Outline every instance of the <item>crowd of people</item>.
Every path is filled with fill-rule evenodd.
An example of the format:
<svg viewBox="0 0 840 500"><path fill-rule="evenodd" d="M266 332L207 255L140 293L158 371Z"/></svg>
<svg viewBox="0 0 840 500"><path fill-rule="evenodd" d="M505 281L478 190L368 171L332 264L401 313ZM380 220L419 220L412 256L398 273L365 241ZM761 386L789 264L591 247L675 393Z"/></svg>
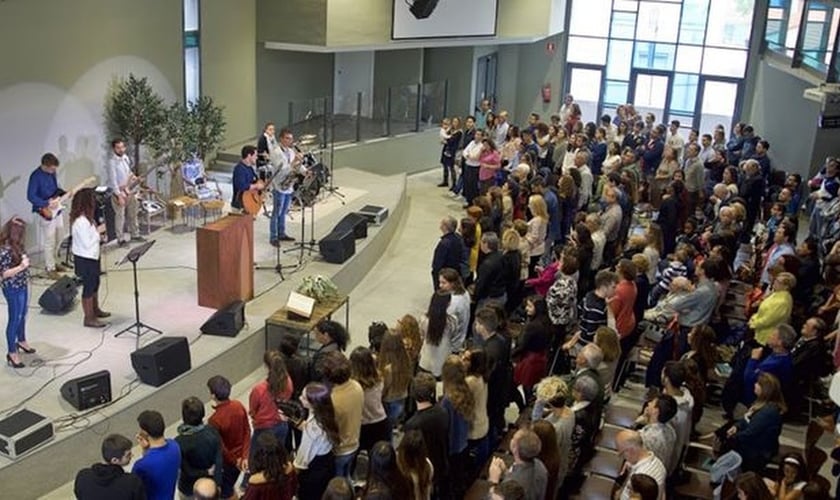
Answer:
<svg viewBox="0 0 840 500"><path fill-rule="evenodd" d="M679 121L662 126L650 112L640 117L631 105L619 106L616 115L585 124L571 95L547 124L535 113L521 129L484 102L475 117L445 119L440 130L443 186L464 199L464 217L443 217L432 261L433 292L424 314L369 326L368 344L349 351L350 335L340 323L323 319L312 332L320 348L309 357L299 353L300 337L285 336L278 350L264 353L265 377L251 389L246 406L231 397L231 382L219 374L206 381L213 412L207 418L202 397L184 398L176 437L166 437L163 416L152 409L139 414L135 441L115 433L102 440L102 462L79 471L74 488L78 498L182 498L417 499L476 498L546 500L586 494L591 473L588 469L618 396L639 382L647 389L634 418L615 433L613 447L623 465L614 482L614 499L671 499L690 475L685 463L690 442L714 442L719 468L736 456L741 474L729 478L741 499L830 497L803 453L778 454L783 424L799 420L806 400L840 364L837 318L840 311L840 246L831 239L838 202L838 159L829 158L817 176L803 185L800 176L776 169L767 155L770 146L747 124L737 124L728 138L722 126L707 134L684 130ZM17 276L26 276L28 261L21 248L23 222L13 219L0 231L0 269L10 309L16 306ZM698 425L710 406L710 386L719 384L725 423L701 436ZM96 301L98 270L91 267L85 286L86 325L97 326L104 315ZM10 355L29 348L19 322L7 329ZM80 196L72 211L84 230L88 204ZM798 243L800 213L809 212L808 236ZM144 453L126 473L134 441ZM81 247L73 249L78 259L96 259ZM819 421L833 430L830 417Z"/></svg>

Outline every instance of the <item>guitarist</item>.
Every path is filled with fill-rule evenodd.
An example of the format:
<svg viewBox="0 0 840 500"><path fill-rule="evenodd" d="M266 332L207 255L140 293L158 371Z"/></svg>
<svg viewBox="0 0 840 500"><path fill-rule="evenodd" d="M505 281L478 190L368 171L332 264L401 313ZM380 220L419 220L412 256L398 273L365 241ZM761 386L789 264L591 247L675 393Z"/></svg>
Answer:
<svg viewBox="0 0 840 500"><path fill-rule="evenodd" d="M56 264L55 255L57 245L63 236L63 218L60 212L60 197L66 193L63 189L59 188L56 173L59 166L59 159L53 154L48 152L42 156L40 166L33 171L28 181L27 198L32 205L32 211L40 215L39 222L41 233L42 250L44 254L47 277L56 281L61 277L59 273L70 270L60 263Z"/></svg>
<svg viewBox="0 0 840 500"><path fill-rule="evenodd" d="M281 241L294 241L294 238L286 234L285 228L286 216L291 205L293 190L293 181L296 174L301 174L303 156L294 146L294 136L290 129L284 127L280 132L280 145L278 154L274 155L277 171L277 175L272 179L273 199L273 208L270 226L270 242L272 246L278 246Z"/></svg>
<svg viewBox="0 0 840 500"><path fill-rule="evenodd" d="M243 193L247 191L261 191L264 187L263 181L259 180L256 173L255 168L257 156L257 149L251 145L244 145L241 150L241 161L234 167L233 176L233 197L231 203L231 207L235 213L243 213Z"/></svg>
<svg viewBox="0 0 840 500"><path fill-rule="evenodd" d="M133 188L140 180L132 171L129 157L126 153L126 146L124 141L118 137L111 141L112 153L107 166L108 186L112 191L111 203L115 213L115 227L119 247L126 247L130 242L125 232L126 220L131 241L145 241L139 234L137 215L138 207L137 199L134 195Z"/></svg>

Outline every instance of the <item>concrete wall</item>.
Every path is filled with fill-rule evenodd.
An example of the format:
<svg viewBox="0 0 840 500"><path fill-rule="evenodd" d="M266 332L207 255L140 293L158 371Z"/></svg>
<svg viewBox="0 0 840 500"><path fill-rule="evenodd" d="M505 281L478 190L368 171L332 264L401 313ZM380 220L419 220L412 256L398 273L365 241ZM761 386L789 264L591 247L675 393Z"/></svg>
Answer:
<svg viewBox="0 0 840 500"><path fill-rule="evenodd" d="M327 38L326 32L327 26L327 0L257 0L256 6L257 24L257 35L259 41L268 41L320 45L325 45ZM231 6L240 3L227 0Z"/></svg>
<svg viewBox="0 0 840 500"><path fill-rule="evenodd" d="M519 87L519 81L520 77L519 68L519 61L520 47L517 45L504 45L499 47L498 54L497 102L498 111L506 110L509 114L509 119L516 123L521 123L517 119L517 94Z"/></svg>
<svg viewBox="0 0 840 500"><path fill-rule="evenodd" d="M4 153L0 169L0 221L16 213L33 222L25 194L28 175L45 151L56 153L62 164L58 174L61 185L69 187L91 174L103 175L108 140L104 131L103 106L111 82L130 73L147 77L159 94L169 101L182 98L183 86L181 21L181 3L168 0L149 0L142 2L123 0L76 0L69 2L42 0L0 2L0 61L4 62L0 76L0 150Z"/></svg>
<svg viewBox="0 0 840 500"><path fill-rule="evenodd" d="M374 117L384 117L387 96L390 87L398 87L420 83L423 77L423 49L406 49L404 50L391 50L379 51L375 52L374 73ZM397 108L406 104L403 100L397 98L400 92L395 89L392 104L392 115L398 112ZM416 95L416 91L410 95Z"/></svg>
<svg viewBox="0 0 840 500"><path fill-rule="evenodd" d="M201 47L202 93L212 98L220 105L224 106L224 114L227 121L226 135L224 144L236 144L256 135L261 128L257 122L256 63L256 0L240 0L234 3L227 0L202 0L201 5Z"/></svg>
<svg viewBox="0 0 840 500"><path fill-rule="evenodd" d="M366 45L389 42L391 38L392 12L393 0L329 0L327 5L326 26L326 38L328 46L347 46Z"/></svg>
<svg viewBox="0 0 840 500"><path fill-rule="evenodd" d="M334 113L339 114L352 115L356 114L358 105L357 95L360 91L362 95L360 114L365 117L372 117L375 55L374 51L365 51L361 52L339 52L335 53L333 93L334 97Z"/></svg>
<svg viewBox="0 0 840 500"><path fill-rule="evenodd" d="M557 35L529 44L519 45L517 81L516 90L516 114L513 120L518 123L524 123L529 113L538 112L544 120L552 113L556 112L559 108L562 98L565 69L565 55L563 50L565 46L564 35ZM541 89L544 84L551 84L552 98L550 103L542 103ZM553 55L547 54L546 47L547 42L554 42L557 49ZM509 77L500 71L500 78Z"/></svg>
<svg viewBox="0 0 840 500"><path fill-rule="evenodd" d="M450 47L448 48L433 48L425 49L423 61L424 69L424 81L429 82L435 82L448 80L448 105L447 114L454 116L464 116L470 113L472 108L471 103L471 78L474 70L473 63L473 47Z"/></svg>
<svg viewBox="0 0 840 500"><path fill-rule="evenodd" d="M289 124L288 105L290 100L299 101L321 98L332 95L333 62L334 54L309 53L266 49L260 46L257 50L257 121L261 124L268 121L274 121L280 127Z"/></svg>

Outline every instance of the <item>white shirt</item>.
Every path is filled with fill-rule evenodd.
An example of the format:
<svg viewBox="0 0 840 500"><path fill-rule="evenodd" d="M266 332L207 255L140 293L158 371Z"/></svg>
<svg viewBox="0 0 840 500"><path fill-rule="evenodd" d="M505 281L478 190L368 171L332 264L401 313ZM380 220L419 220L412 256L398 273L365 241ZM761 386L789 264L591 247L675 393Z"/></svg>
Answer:
<svg viewBox="0 0 840 500"><path fill-rule="evenodd" d="M578 209L584 209L589 202L592 195L594 179L590 169L588 165L584 165L578 168L581 175L581 187L578 205Z"/></svg>
<svg viewBox="0 0 840 500"><path fill-rule="evenodd" d="M468 166L477 167L481 166L479 161L482 143L473 140L464 148L463 155L465 162Z"/></svg>
<svg viewBox="0 0 840 500"><path fill-rule="evenodd" d="M295 455L294 464L295 468L300 469L308 469L309 464L317 457L328 453L332 450L332 446L325 432L315 418L313 413L310 412L310 415L306 421L302 434L302 438Z"/></svg>
<svg viewBox="0 0 840 500"><path fill-rule="evenodd" d="M96 226L83 216L80 216L73 222L71 231L72 237L72 253L76 256L82 257L94 260L98 260L100 256L100 237L98 232Z"/></svg>
<svg viewBox="0 0 840 500"><path fill-rule="evenodd" d="M659 488L659 492L658 499L665 499L665 482L667 474L665 467L659 459L652 453L648 451L649 455L639 461L635 464L629 466L629 473L621 491L620 500L630 500L630 495L631 483L630 479L632 475L639 474L647 475L655 480Z"/></svg>
<svg viewBox="0 0 840 500"><path fill-rule="evenodd" d="M682 151L685 144L685 140L679 133L675 133L670 135L667 140L667 144L676 152L679 159L682 155Z"/></svg>
<svg viewBox="0 0 840 500"><path fill-rule="evenodd" d="M507 140L507 136L509 128L509 124L506 120L505 122L500 124L496 127L494 139L497 147L500 147Z"/></svg>
<svg viewBox="0 0 840 500"><path fill-rule="evenodd" d="M112 154L109 160L107 167L108 187L112 189L115 193L121 191L121 188L127 187L128 182L131 175L130 160L128 155L117 156L116 154Z"/></svg>
<svg viewBox="0 0 840 500"><path fill-rule="evenodd" d="M295 159L296 151L292 148L285 148L281 146L271 149L271 163L279 170L272 182L272 188L280 193L287 194L293 192L293 186L290 182L285 188L282 184L287 182L288 176L292 174L292 166Z"/></svg>
<svg viewBox="0 0 840 500"><path fill-rule="evenodd" d="M601 267L603 260L603 254L606 241L606 234L600 229L591 234L594 246L593 247L593 256L591 266L591 270L596 271Z"/></svg>
<svg viewBox="0 0 840 500"><path fill-rule="evenodd" d="M468 293L458 294L452 293L449 305L447 309L447 313L455 317L457 321L457 327L456 332L451 341L451 346L452 352L458 352L463 350L463 345L468 331L470 314L470 298Z"/></svg>

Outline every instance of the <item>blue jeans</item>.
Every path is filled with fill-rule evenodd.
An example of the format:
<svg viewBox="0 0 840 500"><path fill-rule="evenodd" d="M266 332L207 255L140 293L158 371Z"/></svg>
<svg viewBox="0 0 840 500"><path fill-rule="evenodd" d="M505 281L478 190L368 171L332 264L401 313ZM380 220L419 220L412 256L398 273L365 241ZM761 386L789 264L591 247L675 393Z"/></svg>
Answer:
<svg viewBox="0 0 840 500"><path fill-rule="evenodd" d="M270 226L270 241L276 241L281 237L286 236L285 226L286 216L292 201L292 193L283 193L273 190L273 208Z"/></svg>
<svg viewBox="0 0 840 500"><path fill-rule="evenodd" d="M388 418L392 429L396 427L398 423L404 412L405 404L405 399L398 399L400 400L388 401L384 401L383 405Z"/></svg>
<svg viewBox="0 0 840 500"><path fill-rule="evenodd" d="M17 342L23 342L26 340L25 335L25 327L28 302L28 287L18 288L7 287L3 289L3 294L8 305L8 321L6 331L8 353L17 353Z"/></svg>
<svg viewBox="0 0 840 500"><path fill-rule="evenodd" d="M350 477L352 472L352 466L355 457L358 450L353 452L352 452L345 455L335 456L335 476L340 477Z"/></svg>

